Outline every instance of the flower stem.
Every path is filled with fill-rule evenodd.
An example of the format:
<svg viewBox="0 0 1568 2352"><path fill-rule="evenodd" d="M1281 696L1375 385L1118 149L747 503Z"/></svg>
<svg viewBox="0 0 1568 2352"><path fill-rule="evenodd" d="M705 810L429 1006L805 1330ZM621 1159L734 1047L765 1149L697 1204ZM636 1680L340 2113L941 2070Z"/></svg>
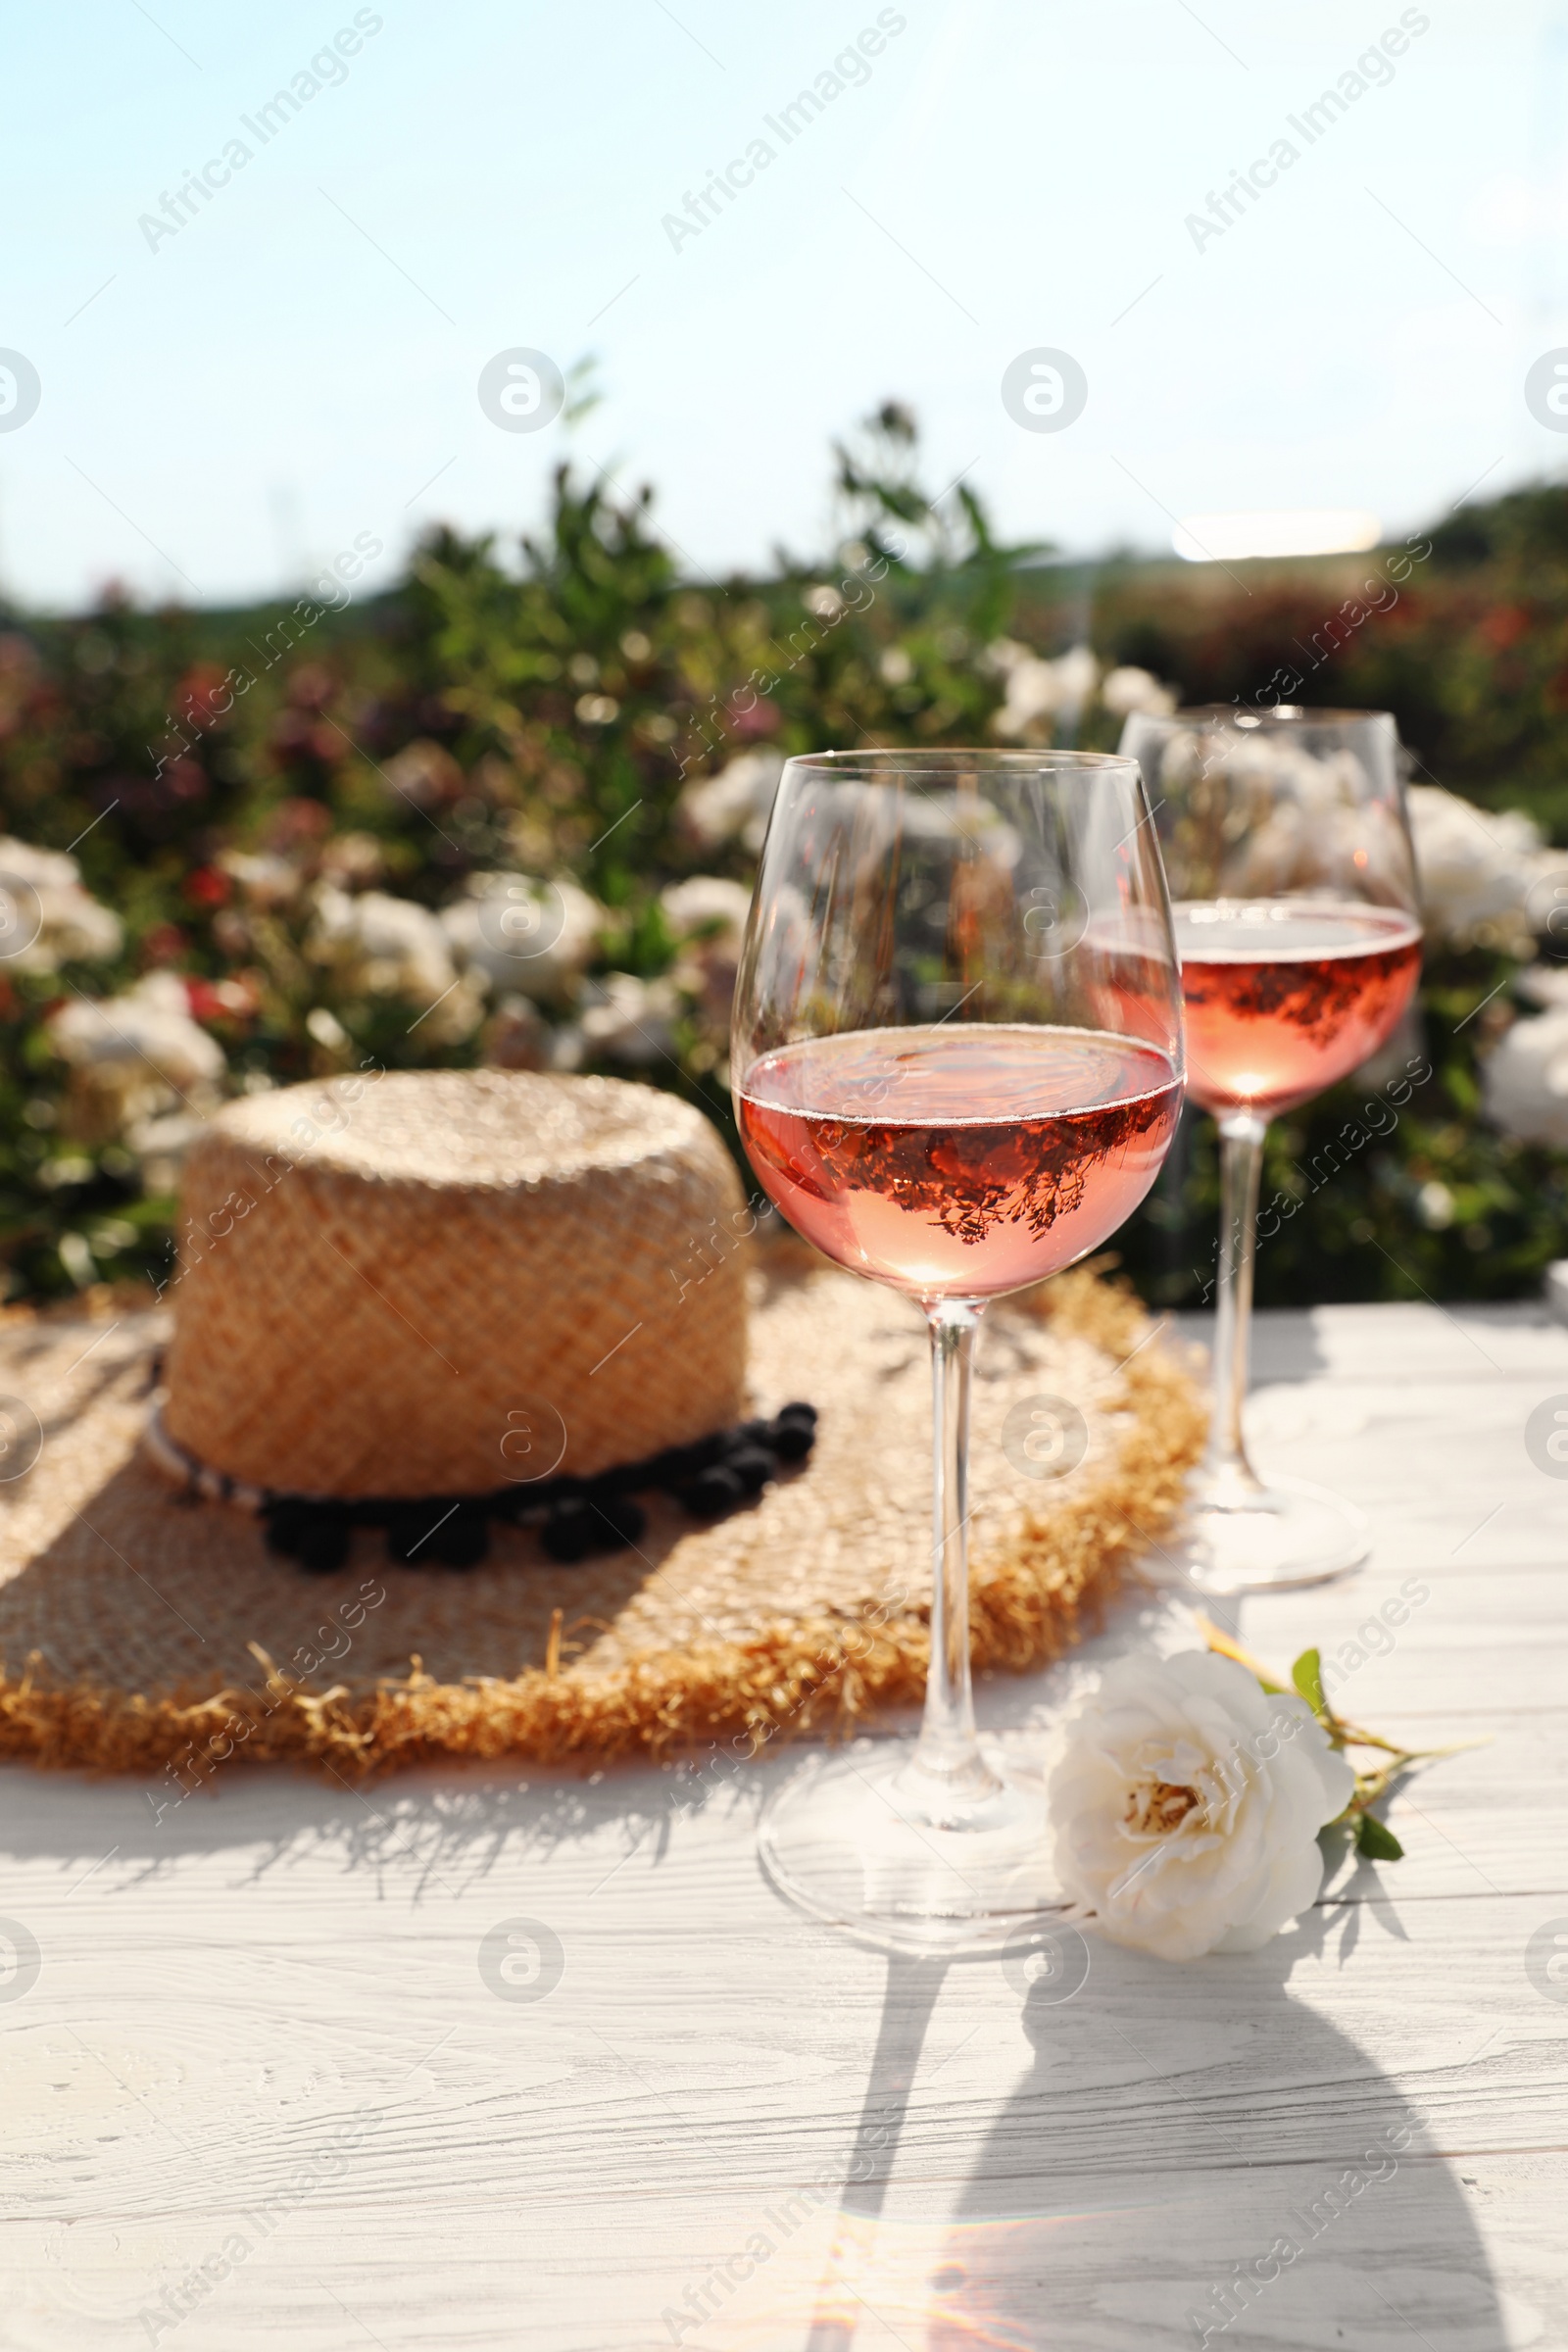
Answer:
<svg viewBox="0 0 1568 2352"><path fill-rule="evenodd" d="M1229 1636L1200 1615L1197 1623L1209 1648L1246 1667L1268 1694L1296 1696L1312 1705L1312 1692L1321 1702L1312 1706L1313 1716L1337 1751L1359 1747L1381 1752L1390 1760L1371 1771L1357 1771L1351 1795L1337 1822L1358 1825L1398 1777L1419 1763L1457 1754L1489 1743L1485 1739L1414 1751L1368 1732L1338 1715L1322 1690L1320 1653L1311 1649L1297 1661L1290 1684L1276 1679ZM1391 1856L1396 1858L1398 1848L1379 1824Z"/></svg>

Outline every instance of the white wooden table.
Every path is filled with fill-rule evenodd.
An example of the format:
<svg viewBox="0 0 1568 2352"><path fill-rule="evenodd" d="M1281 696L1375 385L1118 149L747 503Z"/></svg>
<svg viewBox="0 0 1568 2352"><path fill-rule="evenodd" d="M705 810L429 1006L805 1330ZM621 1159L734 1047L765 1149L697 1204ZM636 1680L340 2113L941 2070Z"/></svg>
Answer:
<svg viewBox="0 0 1568 2352"><path fill-rule="evenodd" d="M1245 1604L1243 1639L1280 1663L1314 1639L1332 1652L1407 1578L1426 1591L1386 1655L1369 1654L1341 1694L1357 1718L1422 1743L1490 1734L1493 1744L1433 1769L1392 1812L1409 1858L1342 1873L1307 1924L1257 1957L1173 1968L1099 1945L1077 1997L1056 2006L996 1963L891 1962L794 1916L762 1883L753 1853L755 1809L787 1758L698 1784L670 1769L422 1775L369 1788L233 1769L215 1795L155 1820L141 1787L6 1771L0 1910L37 1942L39 1965L0 1984L0 2132L6 2147L0 2341L10 2352L178 2343L181 2352L295 2347L757 2347L759 2352L956 2352L967 2346L1129 2352L1209 2343L1442 2352L1568 2343L1568 1957L1549 1975L1553 1922L1568 1956L1568 1586L1563 1564L1567 1487L1532 1465L1523 1438L1530 1411L1568 1387L1568 1333L1535 1310L1381 1307L1260 1318L1254 1426L1262 1462L1339 1486L1374 1515L1374 1561L1348 1585ZM1015 1726L1058 1704L1086 1664L1056 1677L984 1685L989 1719ZM519 1918L559 1940L560 1968L534 1980L485 1936ZM1107 1637L1187 1646L1183 1617L1166 1606ZM1290 2235L1306 2249L1285 2267L1268 2249Z"/></svg>

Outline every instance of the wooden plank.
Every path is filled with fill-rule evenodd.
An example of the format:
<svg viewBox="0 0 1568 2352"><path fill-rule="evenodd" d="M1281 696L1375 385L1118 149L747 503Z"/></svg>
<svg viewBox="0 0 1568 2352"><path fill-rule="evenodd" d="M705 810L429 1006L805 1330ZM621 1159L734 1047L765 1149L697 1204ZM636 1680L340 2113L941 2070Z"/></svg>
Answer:
<svg viewBox="0 0 1568 2352"><path fill-rule="evenodd" d="M1238 2297L1246 2316L1209 2342L1383 2352L1424 2341L1440 2352L1485 2352L1554 2343L1564 2285L1552 2184L1516 2159L1468 2158L1460 2173L1406 2154L1393 2173L1347 2196L1343 2172L1310 2165L1190 2180L1181 2172L1077 2181L1071 2199L1020 2198L1004 2171L968 2188L951 2212L942 2198L894 2189L871 2211L865 2195L788 2201L742 2186L697 2197L674 2180L653 2200L597 2200L587 2213L518 2179L508 2201L480 2211L442 2199L408 2200L402 2226L363 2205L326 2214L306 2204L251 2248L172 2339L199 2352L259 2352L283 2337L306 2352L369 2342L399 2352L438 2342L479 2352L538 2344L556 2352L664 2352L675 2342L735 2352L890 2352L900 2347L1085 2345L1089 2352L1186 2352L1200 2341L1195 2322L1247 2265L1287 2235L1300 2250L1280 2276ZM66 2342L145 2343L138 2318L148 2273L174 2280L247 2229L248 2212L218 2212L126 2236L101 2222L74 2230L74 2287L64 2290L58 2235L8 2224L0 2232L10 2345L35 2352ZM1506 2252L1509 2283L1493 2278L1489 2244Z"/></svg>
<svg viewBox="0 0 1568 2352"><path fill-rule="evenodd" d="M1081 1992L1055 2008L998 1964L889 1962L786 1910L756 1866L755 1813L790 1758L724 1773L629 1768L422 1773L370 1789L238 1769L158 1821L140 1787L4 1772L5 1911L39 1946L36 1982L0 1999L0 2135L13 2191L0 2232L6 2346L61 2352L174 2340L183 2352L250 2352L286 2334L305 2352L361 2344L630 2352L679 2342L741 2352L956 2352L962 2344L1122 2352L1200 2343L1492 2352L1568 2334L1568 2253L1560 2222L1568 2131L1568 2008L1531 1940L1568 1930L1568 1598L1558 1577L1563 1502L1519 1446L1520 1411L1568 1376L1568 1333L1530 1314L1393 1308L1263 1320L1261 1408L1271 1446L1330 1484L1331 1465L1378 1517L1373 1565L1348 1584L1245 1603L1243 1637L1273 1662L1315 1640L1342 1662L1341 1703L1401 1737L1490 1736L1491 1744L1433 1769L1392 1810L1408 1859L1342 1869L1313 1916L1259 1956L1172 1968L1097 1943ZM1152 1596L1056 1674L985 1683L981 1712L1001 1732L1037 1740L1103 1658L1133 1641L1189 1644L1191 1614ZM542 1999L507 1999L480 1966L486 1934L521 1916L560 1938L562 1973ZM1377 1615L1412 1576L1429 1589L1396 1626ZM1469 1536L1494 1494L1506 1533ZM207 2259L221 2275L176 2298Z"/></svg>

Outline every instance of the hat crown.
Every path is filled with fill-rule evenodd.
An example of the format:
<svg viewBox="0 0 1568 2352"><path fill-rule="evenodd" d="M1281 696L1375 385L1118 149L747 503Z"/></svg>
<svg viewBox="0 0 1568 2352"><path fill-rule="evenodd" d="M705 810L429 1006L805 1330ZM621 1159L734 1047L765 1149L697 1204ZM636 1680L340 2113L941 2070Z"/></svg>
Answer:
<svg viewBox="0 0 1568 2352"><path fill-rule="evenodd" d="M165 1424L172 1440L217 1473L273 1493L344 1497L479 1494L557 1472L587 1476L700 1438L742 1418L746 1353L745 1201L734 1166L711 1125L691 1105L628 1081L487 1070L391 1074L270 1092L226 1106L193 1147L186 1163Z"/></svg>
<svg viewBox="0 0 1568 2352"><path fill-rule="evenodd" d="M610 1077L577 1077L484 1069L470 1071L390 1072L372 1078L347 1077L250 1096L225 1106L214 1121L210 1135L306 1165L387 1182L489 1188L572 1179L586 1171L633 1165L657 1152L685 1150L710 1159L717 1139L702 1114L670 1095Z"/></svg>

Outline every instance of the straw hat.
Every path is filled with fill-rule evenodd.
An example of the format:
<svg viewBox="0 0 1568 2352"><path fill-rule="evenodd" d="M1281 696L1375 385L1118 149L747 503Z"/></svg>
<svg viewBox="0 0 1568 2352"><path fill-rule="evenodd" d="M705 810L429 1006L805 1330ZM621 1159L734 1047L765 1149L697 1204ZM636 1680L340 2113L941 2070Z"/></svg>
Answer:
<svg viewBox="0 0 1568 2352"><path fill-rule="evenodd" d="M269 1092L226 1106L187 1158L163 1428L182 1460L261 1491L317 1497L471 1496L556 1474L587 1476L701 1438L738 1419L746 1374L746 1298L741 1245L751 1220L734 1167L709 1121L672 1096L615 1080L490 1070L395 1074Z"/></svg>

